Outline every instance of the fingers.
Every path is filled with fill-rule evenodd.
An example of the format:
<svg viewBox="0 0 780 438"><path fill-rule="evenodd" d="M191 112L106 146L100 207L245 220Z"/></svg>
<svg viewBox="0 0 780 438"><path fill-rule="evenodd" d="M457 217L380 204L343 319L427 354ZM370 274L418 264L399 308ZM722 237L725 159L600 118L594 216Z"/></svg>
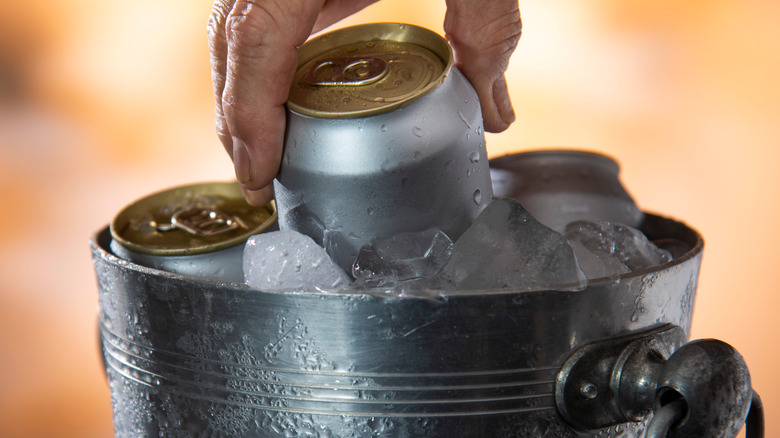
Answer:
<svg viewBox="0 0 780 438"><path fill-rule="evenodd" d="M323 2L299 0L237 0L226 18L225 29L227 52L225 83L221 98L221 106L226 126L230 136L227 140L232 147L232 156L237 178L245 194L257 191L269 185L277 173L281 159L285 125L285 111L284 106L297 63L297 47L304 42L309 35ZM256 197L248 196L248 201L254 201Z"/></svg>
<svg viewBox="0 0 780 438"><path fill-rule="evenodd" d="M376 0L215 0L208 27L214 90L216 102L216 123L218 136L234 163L236 176L248 201L253 204L264 203L271 192L267 188L278 171L282 154L286 116L284 105L287 99L293 75L297 66L297 47L305 41L313 30L319 30L363 8Z"/></svg>
<svg viewBox="0 0 780 438"><path fill-rule="evenodd" d="M225 25L227 16L232 8L233 1L229 0L215 0L209 18L207 27L212 70L211 74L215 97L216 123L218 137L228 153L232 158L232 142L231 138L222 109L222 96L225 84L225 77L227 66L227 45Z"/></svg>
<svg viewBox="0 0 780 438"><path fill-rule="evenodd" d="M447 0L447 12L445 16L444 27L446 37L453 48L456 66L464 73L474 87L479 96L486 132L500 132L508 128L515 118L504 74L508 66L509 59L515 48L521 35L522 25L517 0Z"/></svg>
<svg viewBox="0 0 780 438"><path fill-rule="evenodd" d="M377 0L215 0L208 27L215 99L217 134L234 163L236 176L247 199L252 203L265 203L271 193L268 187L278 171L282 154L286 116L284 107L297 64L297 47L305 41L313 30L319 30L363 8ZM447 0L448 9L444 24L447 37L454 49L456 64L470 80L479 94L486 130L499 133L515 120L504 74L521 32L521 22L516 0Z"/></svg>
<svg viewBox="0 0 780 438"><path fill-rule="evenodd" d="M270 184L258 190L252 190L246 189L242 187L242 192L245 198L250 205L257 206L265 205L269 202L274 198L273 186L274 185Z"/></svg>

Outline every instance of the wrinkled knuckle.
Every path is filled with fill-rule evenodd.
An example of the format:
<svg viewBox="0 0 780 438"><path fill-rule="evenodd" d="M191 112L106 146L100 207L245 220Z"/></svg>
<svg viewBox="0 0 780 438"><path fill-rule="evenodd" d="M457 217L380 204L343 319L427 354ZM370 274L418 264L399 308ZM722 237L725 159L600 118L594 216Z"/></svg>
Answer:
<svg viewBox="0 0 780 438"><path fill-rule="evenodd" d="M235 124L240 124L248 118L251 118L253 108L247 101L237 98L235 93L230 92L226 90L222 97L222 112L226 120L232 121Z"/></svg>
<svg viewBox="0 0 780 438"><path fill-rule="evenodd" d="M517 45L522 33L522 24L518 16L516 17L509 15L495 21L490 28L488 39L488 43L491 47L495 47L499 51L513 50Z"/></svg>
<svg viewBox="0 0 780 438"><path fill-rule="evenodd" d="M210 42L212 42L221 35L223 27L220 23L224 23L224 20L222 20L218 17L215 17L213 12L207 23L207 34Z"/></svg>
<svg viewBox="0 0 780 438"><path fill-rule="evenodd" d="M261 20L257 18L257 14L242 14L233 12L228 16L226 26L231 36L235 38L258 32L262 29Z"/></svg>
<svg viewBox="0 0 780 438"><path fill-rule="evenodd" d="M476 47L478 47L480 52L497 61L505 64L517 46L521 35L521 27L513 22L511 23L496 23L497 25L491 28L491 32L485 33L476 43Z"/></svg>
<svg viewBox="0 0 780 438"><path fill-rule="evenodd" d="M207 24L207 30L210 39L223 33L226 20L231 8L232 2L225 0L216 0L212 6L212 10L209 16Z"/></svg>
<svg viewBox="0 0 780 438"><path fill-rule="evenodd" d="M522 22L519 13L516 18L511 20L504 29L505 35L504 40L507 47L514 49L517 45L522 35Z"/></svg>
<svg viewBox="0 0 780 438"><path fill-rule="evenodd" d="M275 21L273 15L265 8L257 4L239 0L227 18L226 26L230 42L240 47L250 47L258 44L262 41L264 34L275 26Z"/></svg>

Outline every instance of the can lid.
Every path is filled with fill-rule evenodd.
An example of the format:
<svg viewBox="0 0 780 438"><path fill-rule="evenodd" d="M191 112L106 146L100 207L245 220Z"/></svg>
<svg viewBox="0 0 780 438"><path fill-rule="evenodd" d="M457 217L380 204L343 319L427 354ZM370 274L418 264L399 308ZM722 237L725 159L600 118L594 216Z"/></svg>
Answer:
<svg viewBox="0 0 780 438"><path fill-rule="evenodd" d="M373 23L340 29L309 40L298 49L299 61L287 102L288 108L300 114L321 118L350 118L365 117L392 111L426 94L444 82L453 64L452 50L444 38L432 31L418 26L396 23Z"/></svg>
<svg viewBox="0 0 780 438"><path fill-rule="evenodd" d="M277 221L277 213L274 201L260 207L250 206L245 200L237 183L203 183L181 186L155 193L132 203L119 212L110 225L111 236L122 246L139 253L163 256L182 256L212 252L241 244L252 235L263 232Z"/></svg>

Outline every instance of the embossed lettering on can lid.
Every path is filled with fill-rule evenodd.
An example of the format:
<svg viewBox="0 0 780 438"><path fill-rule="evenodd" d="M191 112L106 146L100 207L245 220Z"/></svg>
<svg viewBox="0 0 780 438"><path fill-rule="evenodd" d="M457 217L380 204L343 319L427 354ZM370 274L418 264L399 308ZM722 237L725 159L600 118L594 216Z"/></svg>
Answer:
<svg viewBox="0 0 780 438"><path fill-rule="evenodd" d="M180 256L207 253L239 245L252 235L263 232L276 222L277 213L274 201L260 207L250 206L245 200L237 183L201 183L177 187L159 192L136 201L126 207L113 219L110 228L113 239L126 248L139 253L163 256Z"/></svg>
<svg viewBox="0 0 780 438"><path fill-rule="evenodd" d="M441 36L427 29L406 24L390 23L374 23L340 29L308 41L298 49L299 63L291 88L287 104L289 109L300 114L322 118L359 118L388 112L407 104L433 90L444 81L454 63L450 46Z"/></svg>

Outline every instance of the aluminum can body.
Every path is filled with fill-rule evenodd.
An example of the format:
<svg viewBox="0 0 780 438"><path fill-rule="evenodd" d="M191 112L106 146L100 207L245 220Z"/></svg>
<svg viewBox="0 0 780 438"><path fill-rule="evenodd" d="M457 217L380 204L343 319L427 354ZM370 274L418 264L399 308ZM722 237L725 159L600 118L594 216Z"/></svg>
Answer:
<svg viewBox="0 0 780 438"><path fill-rule="evenodd" d="M577 150L538 150L501 156L490 160L490 169L495 197L509 197L518 201L538 220L556 231L563 232L568 223L577 220L605 220L638 228L644 216L622 184L619 178L619 165L614 159L599 153Z"/></svg>
<svg viewBox="0 0 780 438"><path fill-rule="evenodd" d="M152 255L134 251L122 246L117 240L112 240L110 247L111 251L118 257L136 264L164 271L222 281L240 283L244 281L242 260L244 246L241 244L225 249L202 254L175 256Z"/></svg>
<svg viewBox="0 0 780 438"><path fill-rule="evenodd" d="M242 263L244 243L249 236L266 231L276 223L276 212L274 202L258 208L250 206L245 202L237 183L202 183L177 187L155 193L132 203L119 212L111 224L112 241L109 248L119 258L144 266L185 275L239 283L244 281Z"/></svg>
<svg viewBox="0 0 780 438"><path fill-rule="evenodd" d="M288 129L281 169L275 183L280 229L292 229L308 235L323 246L340 266L348 272L359 249L373 237L437 227L456 240L493 197L479 102L474 89L460 71L451 64L451 52L443 39L427 30L404 25L390 25L424 34L429 39L418 43L424 45L437 40L446 47L442 72L433 78L432 86L400 105L394 101L390 108L381 107L377 110L331 113L311 111L288 103ZM402 70L396 83L403 82L406 72ZM375 35L369 24L364 35ZM394 54L380 55L388 57L391 68ZM391 90L386 99L395 97Z"/></svg>

